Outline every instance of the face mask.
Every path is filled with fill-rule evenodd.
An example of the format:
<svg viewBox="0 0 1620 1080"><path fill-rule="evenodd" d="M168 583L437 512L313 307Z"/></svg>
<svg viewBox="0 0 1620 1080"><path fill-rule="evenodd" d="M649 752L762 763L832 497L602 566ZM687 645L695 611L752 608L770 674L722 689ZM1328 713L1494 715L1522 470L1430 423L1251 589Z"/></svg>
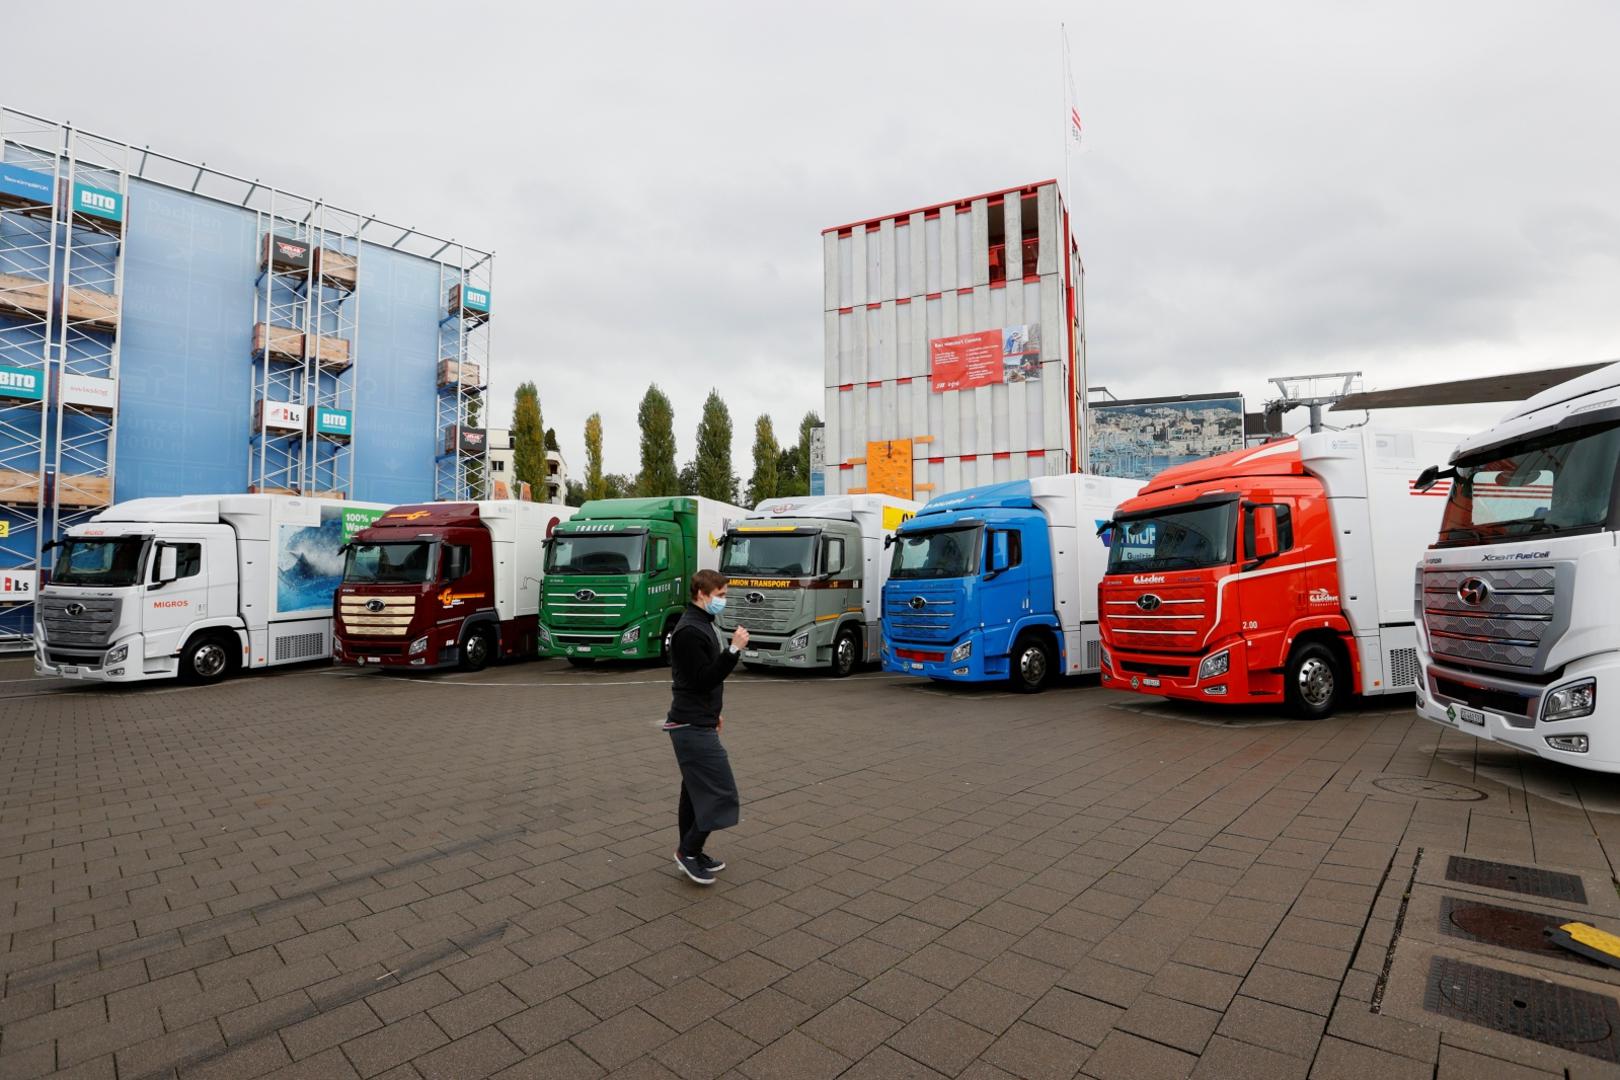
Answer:
<svg viewBox="0 0 1620 1080"><path fill-rule="evenodd" d="M726 598L722 597L711 598L705 606L705 610L712 616L718 617L723 611L726 606Z"/></svg>

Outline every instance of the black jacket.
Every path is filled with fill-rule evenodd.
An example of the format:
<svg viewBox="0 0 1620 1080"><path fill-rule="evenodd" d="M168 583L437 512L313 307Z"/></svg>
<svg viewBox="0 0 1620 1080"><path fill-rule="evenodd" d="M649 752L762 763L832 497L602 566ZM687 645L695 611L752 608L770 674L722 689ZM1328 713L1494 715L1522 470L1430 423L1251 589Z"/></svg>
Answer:
<svg viewBox="0 0 1620 1080"><path fill-rule="evenodd" d="M689 602L671 637L672 702L668 715L669 722L701 727L716 727L721 714L723 694L722 682L736 665L739 656L720 643L713 616Z"/></svg>

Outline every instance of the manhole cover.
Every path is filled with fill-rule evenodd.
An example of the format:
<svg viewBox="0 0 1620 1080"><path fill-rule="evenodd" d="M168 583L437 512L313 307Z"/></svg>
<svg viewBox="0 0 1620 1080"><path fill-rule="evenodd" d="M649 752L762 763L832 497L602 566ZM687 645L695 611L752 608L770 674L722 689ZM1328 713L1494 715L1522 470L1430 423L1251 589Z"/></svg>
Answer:
<svg viewBox="0 0 1620 1080"><path fill-rule="evenodd" d="M1620 1046L1615 1039L1620 1025L1620 1006L1613 998L1546 981L1538 980L1437 956L1432 960L1423 1005L1428 1011L1614 1063L1620 1063Z"/></svg>
<svg viewBox="0 0 1620 1080"><path fill-rule="evenodd" d="M1557 946L1547 938L1546 932L1572 920L1568 917L1498 906L1451 896L1442 896L1440 911L1440 929L1450 936L1480 942L1523 952L1555 956L1585 964L1595 963Z"/></svg>
<svg viewBox="0 0 1620 1080"><path fill-rule="evenodd" d="M1575 875L1510 864L1453 855L1449 860L1446 872L1446 880L1499 890L1585 904L1586 896L1581 879Z"/></svg>
<svg viewBox="0 0 1620 1080"><path fill-rule="evenodd" d="M1371 781L1372 785L1384 791L1419 798L1452 801L1477 801L1487 798L1486 793L1472 787L1418 777L1381 777Z"/></svg>

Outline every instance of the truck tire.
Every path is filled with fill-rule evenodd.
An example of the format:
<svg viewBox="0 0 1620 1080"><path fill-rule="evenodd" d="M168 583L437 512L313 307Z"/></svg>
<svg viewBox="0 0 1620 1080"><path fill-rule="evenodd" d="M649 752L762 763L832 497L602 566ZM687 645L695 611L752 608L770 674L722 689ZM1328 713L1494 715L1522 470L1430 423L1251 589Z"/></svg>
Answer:
<svg viewBox="0 0 1620 1080"><path fill-rule="evenodd" d="M1026 635L1018 640L1009 658L1009 681L1014 690L1024 693L1037 693L1044 689L1050 681L1054 666L1052 649L1043 637L1036 635Z"/></svg>
<svg viewBox="0 0 1620 1080"><path fill-rule="evenodd" d="M493 634L487 626L476 626L468 632L461 646L458 666L461 671L474 672L483 670L491 660L495 649Z"/></svg>
<svg viewBox="0 0 1620 1080"><path fill-rule="evenodd" d="M195 685L209 685L221 681L232 671L240 645L235 637L216 633L201 633L190 640L180 654L179 674L183 681Z"/></svg>
<svg viewBox="0 0 1620 1080"><path fill-rule="evenodd" d="M1332 649L1320 642L1308 642L1295 647L1291 654L1285 670L1284 690L1288 711L1297 718L1313 720L1325 718L1333 713L1343 693L1343 675L1341 663Z"/></svg>
<svg viewBox="0 0 1620 1080"><path fill-rule="evenodd" d="M838 632L833 643L830 673L834 678L843 678L851 674L860 660L860 637L853 627L847 626Z"/></svg>

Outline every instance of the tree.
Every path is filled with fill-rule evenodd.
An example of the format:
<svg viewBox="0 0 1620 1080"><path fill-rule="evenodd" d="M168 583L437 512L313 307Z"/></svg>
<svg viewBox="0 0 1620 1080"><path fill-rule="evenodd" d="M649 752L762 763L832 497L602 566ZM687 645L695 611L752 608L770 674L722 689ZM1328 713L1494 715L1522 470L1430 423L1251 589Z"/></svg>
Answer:
<svg viewBox="0 0 1620 1080"><path fill-rule="evenodd" d="M800 478L796 475L796 448L792 446L779 447L777 458L777 480L776 493L778 497L800 496L808 494L807 486L801 490Z"/></svg>
<svg viewBox="0 0 1620 1080"><path fill-rule="evenodd" d="M568 481L566 485L565 505L573 507L582 506L587 499L585 485L576 481Z"/></svg>
<svg viewBox="0 0 1620 1080"><path fill-rule="evenodd" d="M629 497L634 493L635 481L631 478L622 474L609 474L603 478L603 498L618 498Z"/></svg>
<svg viewBox="0 0 1620 1080"><path fill-rule="evenodd" d="M800 488L799 494L809 495L810 490L810 447L812 431L822 425L817 411L809 410L801 420L798 445L795 449L795 478Z"/></svg>
<svg viewBox="0 0 1620 1080"><path fill-rule="evenodd" d="M753 451L754 461L754 470L748 486L748 502L751 507L777 494L777 463L779 451L769 415L761 415L756 422L756 434Z"/></svg>
<svg viewBox="0 0 1620 1080"><path fill-rule="evenodd" d="M602 453L602 421L599 413L593 413L585 422L586 469L584 485L587 499L598 499L607 497L603 474Z"/></svg>
<svg viewBox="0 0 1620 1080"><path fill-rule="evenodd" d="M645 497L670 496L680 494L676 444L673 429L673 408L667 396L654 383L643 397L638 412L641 469L636 482L636 494Z"/></svg>
<svg viewBox="0 0 1620 1080"><path fill-rule="evenodd" d="M680 495L697 495L699 491L699 481L698 466L696 461L690 461L681 467L679 475Z"/></svg>
<svg viewBox="0 0 1620 1080"><path fill-rule="evenodd" d="M545 432L544 441L544 446L547 451L560 452L560 446L557 440L556 432L554 428L547 428Z"/></svg>
<svg viewBox="0 0 1620 1080"><path fill-rule="evenodd" d="M695 494L724 502L736 502L738 480L732 469L732 423L729 411L716 390L711 390L704 404L702 417L697 430L696 467L697 481Z"/></svg>
<svg viewBox="0 0 1620 1080"><path fill-rule="evenodd" d="M544 443L544 429L536 385L530 380L519 385L515 394L511 435L513 451L513 479L519 484L527 482L535 492L544 492L548 475Z"/></svg>

